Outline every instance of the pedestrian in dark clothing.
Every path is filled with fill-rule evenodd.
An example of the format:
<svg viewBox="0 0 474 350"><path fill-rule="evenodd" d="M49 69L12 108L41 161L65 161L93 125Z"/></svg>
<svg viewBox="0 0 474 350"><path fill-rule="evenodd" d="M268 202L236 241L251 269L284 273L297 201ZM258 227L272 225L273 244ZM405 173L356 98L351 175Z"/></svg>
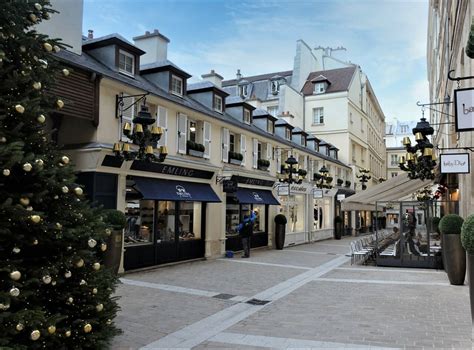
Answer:
<svg viewBox="0 0 474 350"><path fill-rule="evenodd" d="M255 213L252 212L250 216L246 215L245 215L243 220L241 224L238 225L237 230L241 236L244 254L243 253L242 258L249 258L250 256L251 237L253 233L253 228L256 217Z"/></svg>

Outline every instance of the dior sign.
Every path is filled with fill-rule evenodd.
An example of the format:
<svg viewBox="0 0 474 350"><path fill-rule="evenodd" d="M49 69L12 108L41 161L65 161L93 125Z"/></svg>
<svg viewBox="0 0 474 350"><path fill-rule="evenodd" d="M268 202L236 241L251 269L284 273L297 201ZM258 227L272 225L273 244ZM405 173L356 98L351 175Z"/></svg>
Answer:
<svg viewBox="0 0 474 350"><path fill-rule="evenodd" d="M440 159L441 173L456 173L460 174L465 173L470 173L470 153L453 153L451 154L441 154Z"/></svg>
<svg viewBox="0 0 474 350"><path fill-rule="evenodd" d="M455 113L455 126L456 132L470 131L474 129L474 88L467 88L465 89L458 89L454 91Z"/></svg>

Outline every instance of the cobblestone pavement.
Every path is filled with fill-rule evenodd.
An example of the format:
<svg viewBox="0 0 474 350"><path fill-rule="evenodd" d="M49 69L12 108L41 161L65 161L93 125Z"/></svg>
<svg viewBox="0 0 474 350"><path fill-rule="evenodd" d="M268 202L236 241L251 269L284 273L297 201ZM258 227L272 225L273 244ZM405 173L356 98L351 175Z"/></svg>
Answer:
<svg viewBox="0 0 474 350"><path fill-rule="evenodd" d="M333 348L376 349L472 349L468 286L451 286L444 271L351 265L348 255L350 238L338 241L330 240L278 250L254 250L249 259L232 258L193 262L124 275L117 291L122 307L116 321L124 333L113 341L112 349L278 349L295 348L318 349Z"/></svg>

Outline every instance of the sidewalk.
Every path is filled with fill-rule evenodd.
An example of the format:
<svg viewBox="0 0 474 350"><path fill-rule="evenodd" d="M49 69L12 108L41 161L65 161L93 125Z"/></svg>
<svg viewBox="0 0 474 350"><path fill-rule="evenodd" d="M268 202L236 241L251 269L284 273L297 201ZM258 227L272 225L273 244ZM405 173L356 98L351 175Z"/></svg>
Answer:
<svg viewBox="0 0 474 350"><path fill-rule="evenodd" d="M122 309L117 318L117 324L125 332L114 340L112 349L131 349L188 348L201 349L330 348L471 349L471 326L468 291L468 286L451 286L444 272L435 270L380 268L355 265L350 267L349 244L352 237L338 241L330 240L278 250L253 250L250 259L235 258L195 262L125 275L117 291Z"/></svg>

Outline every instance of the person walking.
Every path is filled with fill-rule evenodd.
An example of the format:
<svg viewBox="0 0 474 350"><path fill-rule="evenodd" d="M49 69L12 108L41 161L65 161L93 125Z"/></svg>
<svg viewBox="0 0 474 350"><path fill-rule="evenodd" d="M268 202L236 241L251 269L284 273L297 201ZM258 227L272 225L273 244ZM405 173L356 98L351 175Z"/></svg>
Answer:
<svg viewBox="0 0 474 350"><path fill-rule="evenodd" d="M251 237L253 233L253 228L256 217L256 213L252 212L251 211L251 215L245 215L243 221L238 225L237 230L242 239L243 253L242 258L249 258L250 256Z"/></svg>

